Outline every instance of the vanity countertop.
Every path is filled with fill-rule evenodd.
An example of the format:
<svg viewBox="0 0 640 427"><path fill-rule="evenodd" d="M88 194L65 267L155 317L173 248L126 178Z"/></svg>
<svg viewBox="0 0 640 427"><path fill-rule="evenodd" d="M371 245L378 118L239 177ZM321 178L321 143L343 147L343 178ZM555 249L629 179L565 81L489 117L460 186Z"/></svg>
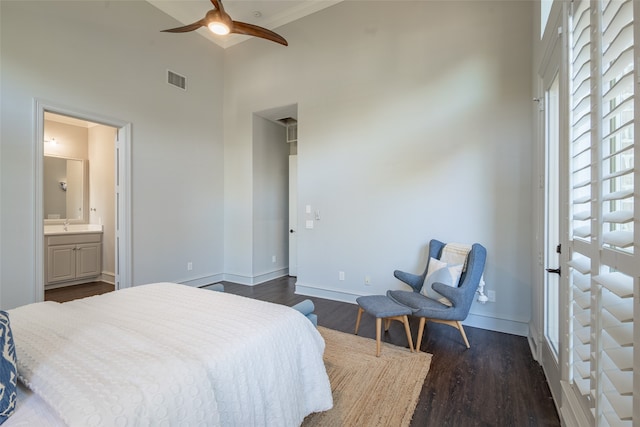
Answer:
<svg viewBox="0 0 640 427"><path fill-rule="evenodd" d="M99 233L103 233L103 226L96 224L70 224L65 228L63 224L57 224L53 225L44 225L44 236L56 235L77 234Z"/></svg>

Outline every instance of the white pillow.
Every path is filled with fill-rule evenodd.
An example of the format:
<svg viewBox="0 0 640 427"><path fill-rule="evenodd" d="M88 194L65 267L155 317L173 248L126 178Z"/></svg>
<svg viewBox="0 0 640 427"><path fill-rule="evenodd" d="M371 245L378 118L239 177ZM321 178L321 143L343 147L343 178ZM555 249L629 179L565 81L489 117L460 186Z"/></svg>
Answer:
<svg viewBox="0 0 640 427"><path fill-rule="evenodd" d="M433 283L439 282L452 287L457 287L462 273L463 264L451 265L434 258L430 258L428 270L420 293L425 296L438 301L446 305L452 305L448 299L435 291L432 287Z"/></svg>

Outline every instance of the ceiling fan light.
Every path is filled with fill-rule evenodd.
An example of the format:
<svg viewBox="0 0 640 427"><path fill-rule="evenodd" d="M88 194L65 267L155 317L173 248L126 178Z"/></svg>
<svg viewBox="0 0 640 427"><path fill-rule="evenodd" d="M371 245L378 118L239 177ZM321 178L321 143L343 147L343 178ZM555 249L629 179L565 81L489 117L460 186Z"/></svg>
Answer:
<svg viewBox="0 0 640 427"><path fill-rule="evenodd" d="M225 35L229 34L230 30L230 28L225 24L221 22L217 21L214 21L208 24L208 26L209 30L215 34L221 35Z"/></svg>

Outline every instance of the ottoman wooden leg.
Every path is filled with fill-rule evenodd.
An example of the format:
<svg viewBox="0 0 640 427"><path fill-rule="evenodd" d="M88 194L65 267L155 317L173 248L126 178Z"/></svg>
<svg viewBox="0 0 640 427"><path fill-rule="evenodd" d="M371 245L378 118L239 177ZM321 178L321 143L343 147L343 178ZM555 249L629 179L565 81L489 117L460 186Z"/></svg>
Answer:
<svg viewBox="0 0 640 427"><path fill-rule="evenodd" d="M382 322L382 318L376 318L376 356L379 357L381 350L381 334Z"/></svg>
<svg viewBox="0 0 640 427"><path fill-rule="evenodd" d="M402 319L403 325L404 323L405 330L409 344L410 350L412 353L414 350L413 344L409 323L408 318L405 314Z"/></svg>
<svg viewBox="0 0 640 427"><path fill-rule="evenodd" d="M360 323L362 314L364 310L363 308L359 307L357 316L355 330L354 334L357 335L358 333Z"/></svg>
<svg viewBox="0 0 640 427"><path fill-rule="evenodd" d="M416 348L416 352L420 352L420 348L425 325L426 321L426 318L422 317L420 319L417 340Z"/></svg>

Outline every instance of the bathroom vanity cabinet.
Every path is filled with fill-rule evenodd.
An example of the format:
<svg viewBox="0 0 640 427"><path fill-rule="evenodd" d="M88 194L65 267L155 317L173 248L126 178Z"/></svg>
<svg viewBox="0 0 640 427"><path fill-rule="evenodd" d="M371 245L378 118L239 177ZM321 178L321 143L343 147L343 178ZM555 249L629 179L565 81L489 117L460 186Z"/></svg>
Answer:
<svg viewBox="0 0 640 427"><path fill-rule="evenodd" d="M102 265L102 232L68 233L45 235L46 265L45 279L46 278L45 288L64 286L89 282L101 275Z"/></svg>

